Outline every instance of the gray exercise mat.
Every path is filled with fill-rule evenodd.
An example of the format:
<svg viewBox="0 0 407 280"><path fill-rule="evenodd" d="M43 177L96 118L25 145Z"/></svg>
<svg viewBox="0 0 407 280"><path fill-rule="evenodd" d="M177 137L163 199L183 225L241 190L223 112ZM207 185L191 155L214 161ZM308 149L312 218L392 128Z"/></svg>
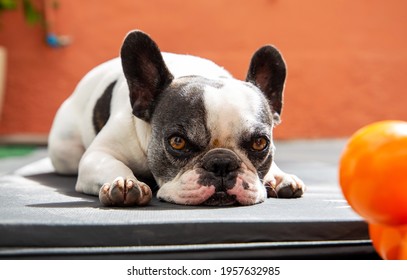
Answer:
<svg viewBox="0 0 407 280"><path fill-rule="evenodd" d="M269 199L263 203L251 206L214 207L173 205L154 199L148 206L131 208L104 208L99 203L98 198L74 192L76 178L61 176L54 173L48 158L41 159L0 177L0 257L5 258L67 257L170 258L257 258L261 257L294 258L343 255L350 254L369 254L373 252L369 239L366 224L349 206L344 199L337 184L336 174L337 158L343 142L330 142L325 143L285 142L280 144L280 154L279 161L281 169L298 174L307 184L308 188L303 198L297 199Z"/></svg>

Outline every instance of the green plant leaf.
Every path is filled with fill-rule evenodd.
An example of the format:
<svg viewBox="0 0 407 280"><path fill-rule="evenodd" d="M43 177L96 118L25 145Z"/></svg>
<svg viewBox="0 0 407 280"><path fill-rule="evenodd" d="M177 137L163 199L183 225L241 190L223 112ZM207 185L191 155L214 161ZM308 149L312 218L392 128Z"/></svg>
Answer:
<svg viewBox="0 0 407 280"><path fill-rule="evenodd" d="M0 11L7 10L12 10L17 8L17 1L15 0L0 0Z"/></svg>
<svg viewBox="0 0 407 280"><path fill-rule="evenodd" d="M23 9L26 21L30 24L34 24L39 22L43 20L43 18L41 14L32 3L30 0L23 0Z"/></svg>

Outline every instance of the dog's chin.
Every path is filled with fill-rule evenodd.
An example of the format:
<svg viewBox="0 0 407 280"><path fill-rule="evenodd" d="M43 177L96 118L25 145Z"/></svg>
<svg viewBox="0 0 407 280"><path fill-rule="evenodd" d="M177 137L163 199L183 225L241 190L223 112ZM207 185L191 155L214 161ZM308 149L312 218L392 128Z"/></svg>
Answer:
<svg viewBox="0 0 407 280"><path fill-rule="evenodd" d="M228 206L237 205L239 204L236 199L236 196L234 195L230 195L225 192L219 191L221 192L216 192L208 199L203 203L202 204L202 205L209 206Z"/></svg>

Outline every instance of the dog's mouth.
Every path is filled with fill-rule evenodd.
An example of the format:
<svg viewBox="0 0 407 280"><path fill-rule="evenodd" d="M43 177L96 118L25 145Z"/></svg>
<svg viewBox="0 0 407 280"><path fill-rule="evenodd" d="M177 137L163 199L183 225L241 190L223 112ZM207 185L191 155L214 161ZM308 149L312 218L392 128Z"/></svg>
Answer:
<svg viewBox="0 0 407 280"><path fill-rule="evenodd" d="M236 196L234 195L230 195L225 192L221 191L217 191L219 192L214 193L211 197L204 202L203 205L208 206L229 206L237 204Z"/></svg>

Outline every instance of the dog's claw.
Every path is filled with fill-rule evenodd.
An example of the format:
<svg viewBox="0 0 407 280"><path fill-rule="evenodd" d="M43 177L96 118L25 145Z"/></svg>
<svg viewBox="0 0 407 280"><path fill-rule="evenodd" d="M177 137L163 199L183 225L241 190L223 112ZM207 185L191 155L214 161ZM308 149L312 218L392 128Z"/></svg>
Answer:
<svg viewBox="0 0 407 280"><path fill-rule="evenodd" d="M278 198L278 195L274 188L270 187L266 187L267 194L267 198Z"/></svg>
<svg viewBox="0 0 407 280"><path fill-rule="evenodd" d="M110 184L104 184L101 188L99 192L99 199L102 204L102 205L106 206L110 206L114 205L113 201L111 201L109 194Z"/></svg>
<svg viewBox="0 0 407 280"><path fill-rule="evenodd" d="M133 179L126 179L119 177L111 184L106 182L101 188L99 194L99 199L101 203L105 206L133 206L137 205L139 206L143 206L149 203L152 197L152 193L150 188L145 184L141 182L137 181Z"/></svg>

